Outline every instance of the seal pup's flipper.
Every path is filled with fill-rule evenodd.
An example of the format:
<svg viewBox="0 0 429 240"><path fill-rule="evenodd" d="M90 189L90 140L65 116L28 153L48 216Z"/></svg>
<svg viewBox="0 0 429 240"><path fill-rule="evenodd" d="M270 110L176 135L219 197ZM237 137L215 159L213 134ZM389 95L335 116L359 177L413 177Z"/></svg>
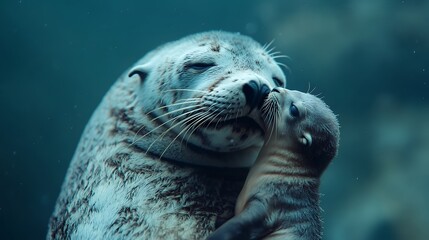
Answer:
<svg viewBox="0 0 429 240"><path fill-rule="evenodd" d="M266 208L261 201L256 200L254 201L250 201L244 210L238 215L232 218L212 233L206 240L254 240L261 239L272 231L266 231L271 228L267 226L267 217Z"/></svg>

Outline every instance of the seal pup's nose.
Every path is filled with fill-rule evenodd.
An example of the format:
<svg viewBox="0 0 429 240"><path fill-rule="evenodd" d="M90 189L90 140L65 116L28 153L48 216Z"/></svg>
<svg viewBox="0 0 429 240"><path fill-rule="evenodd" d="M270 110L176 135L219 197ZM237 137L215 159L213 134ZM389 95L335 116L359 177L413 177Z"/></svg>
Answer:
<svg viewBox="0 0 429 240"><path fill-rule="evenodd" d="M270 91L270 88L265 84L261 84L254 80L252 80L243 85L243 89L242 89L246 99L246 102L250 108L251 109L255 108L256 107L260 108L262 105L264 99L266 98Z"/></svg>

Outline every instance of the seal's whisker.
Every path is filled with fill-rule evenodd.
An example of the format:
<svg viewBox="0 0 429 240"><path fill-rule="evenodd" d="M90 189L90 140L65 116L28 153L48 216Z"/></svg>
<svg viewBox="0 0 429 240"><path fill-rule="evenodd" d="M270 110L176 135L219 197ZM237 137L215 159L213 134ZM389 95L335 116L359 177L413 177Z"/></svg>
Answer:
<svg viewBox="0 0 429 240"><path fill-rule="evenodd" d="M270 48L270 46L274 43L275 39L272 39L271 41L263 45L265 46L262 47L264 51L268 52L268 48Z"/></svg>
<svg viewBox="0 0 429 240"><path fill-rule="evenodd" d="M215 129L217 129L218 124L221 122L221 118L219 119L218 120L215 125ZM216 116L216 119L221 113L222 115L225 110L223 108L223 110L219 112Z"/></svg>
<svg viewBox="0 0 429 240"><path fill-rule="evenodd" d="M188 99L182 99L182 101L180 101L180 100L174 103L162 106L154 109L144 114L150 114L156 111L166 108L174 106L188 104L195 103L201 101L201 99L199 98L190 98Z"/></svg>
<svg viewBox="0 0 429 240"><path fill-rule="evenodd" d="M181 135L182 133L182 138L180 144L182 146L183 146L183 142L185 137L195 124L195 121L189 125L185 126L185 128L178 134ZM202 118L204 118L204 115L208 114L205 112L200 113L198 116L195 117L196 121L198 121ZM190 134L189 137L190 139Z"/></svg>
<svg viewBox="0 0 429 240"><path fill-rule="evenodd" d="M242 109L238 110L240 111L237 111L235 118L234 118L236 121L236 123L239 117L238 116L242 113Z"/></svg>
<svg viewBox="0 0 429 240"><path fill-rule="evenodd" d="M318 97L323 100L324 98L325 97L321 95L323 95L323 93L319 93L314 96Z"/></svg>
<svg viewBox="0 0 429 240"><path fill-rule="evenodd" d="M134 138L137 136L138 132L135 134L132 143L130 144L131 146L133 145L138 141L142 139L148 135L152 133L163 126L170 122L174 122L175 121L179 118L186 115L194 112L199 110L201 109L197 109L190 111L179 115L157 126L150 131L145 134L137 139ZM195 107L199 107L198 104L197 106L193 106Z"/></svg>
<svg viewBox="0 0 429 240"><path fill-rule="evenodd" d="M222 111L219 112L215 111L211 111L214 106L215 108L216 104L217 103L212 103L209 108L205 111L208 114L206 118L207 118L208 121L211 117L211 119L210 121L204 122L201 124L207 123L207 126L211 126L210 125L221 113L222 115ZM186 142L188 142L190 138L194 131L188 135L188 138ZM184 133L187 134L187 133L188 132ZM187 129L190 130L192 129Z"/></svg>
<svg viewBox="0 0 429 240"><path fill-rule="evenodd" d="M277 52L270 52L270 57L274 58L276 56L280 56L281 52L279 51L275 51Z"/></svg>
<svg viewBox="0 0 429 240"><path fill-rule="evenodd" d="M267 55L272 55L274 50L275 50L275 47L274 46L268 49L268 46L266 50L266 52L269 54Z"/></svg>
<svg viewBox="0 0 429 240"><path fill-rule="evenodd" d="M176 123L171 126L154 140L146 151L146 154L149 150L153 145L153 144L159 140L161 140L166 134L179 125L182 124L182 120L177 123ZM194 112L203 110L206 107L201 107L196 109L182 114L172 119L176 120L181 117L185 116L185 115L194 113ZM193 114L192 116L194 116Z"/></svg>
<svg viewBox="0 0 429 240"><path fill-rule="evenodd" d="M188 129L183 136L182 141L186 137L187 133L188 134L188 139L187 137L186 144L188 143L190 138L196 130L202 126L209 118L209 117L213 115L213 113L204 112L200 117L200 119L194 122L194 125L192 127ZM189 134L188 133L189 131L190 130L191 132Z"/></svg>
<svg viewBox="0 0 429 240"><path fill-rule="evenodd" d="M202 106L202 104L200 104L196 106L195 105L183 107L175 110L170 111L164 114L158 116L152 119L151 122L155 121L165 116L188 109L193 108L200 106Z"/></svg>
<svg viewBox="0 0 429 240"><path fill-rule="evenodd" d="M311 85L309 81L308 83L308 88L306 92L307 93L311 93L309 92L311 88Z"/></svg>
<svg viewBox="0 0 429 240"><path fill-rule="evenodd" d="M313 94L313 93L316 89L316 87L314 87L309 93L309 94Z"/></svg>
<svg viewBox="0 0 429 240"><path fill-rule="evenodd" d="M162 91L162 93L167 92L173 92L177 91L175 92L182 91L196 92L203 93L209 93L209 91L205 90L189 89L170 89Z"/></svg>
<svg viewBox="0 0 429 240"><path fill-rule="evenodd" d="M214 116L208 124L208 126L212 124L214 120L215 121L219 116L220 115L221 115L224 110L218 112L217 112L218 113ZM215 127L216 129L217 127L217 123ZM216 111L214 112L212 113L216 113Z"/></svg>
<svg viewBox="0 0 429 240"><path fill-rule="evenodd" d="M181 142L183 142L184 139L187 134L188 134L188 139L187 138L186 143L188 143L190 138L192 135L196 130L198 128L203 125L203 124L207 122L208 119L216 113L217 112L210 112L210 110L214 105L215 107L215 103L214 103L205 111L204 111L201 117L204 118L203 121L200 122L202 123L197 125L195 130L193 130L193 132L191 128L187 129L189 130L185 132ZM188 133L190 129L192 132Z"/></svg>
<svg viewBox="0 0 429 240"><path fill-rule="evenodd" d="M275 59L282 58L290 60L291 58L289 56L282 54L279 53L278 55L273 54L272 56L271 54L271 58Z"/></svg>
<svg viewBox="0 0 429 240"><path fill-rule="evenodd" d="M188 104L196 103L199 102L200 99L199 98L193 99L194 98L190 98L188 99L184 99L183 98L184 102L171 104L167 105L157 108L154 109L144 114L148 115L158 110L159 110L173 106ZM134 143L135 142L135 138L139 133L145 126L144 124L143 126L139 128L137 132L135 134L132 142ZM147 135L146 133L143 137ZM141 139L140 137L139 141ZM162 125L164 125L163 123Z"/></svg>
<svg viewBox="0 0 429 240"><path fill-rule="evenodd" d="M222 118L218 119L218 120L215 126L215 128L216 130L218 125L221 121L222 122L226 121L229 115L230 114L226 113L222 121ZM232 104L232 103L228 105L228 107L221 109L223 110L218 113L222 114L226 111L224 110L229 110L229 108ZM220 115L218 114L216 117L217 117Z"/></svg>
<svg viewBox="0 0 429 240"><path fill-rule="evenodd" d="M159 159L162 159L162 157L168 149L177 139L183 132L187 130L188 127L193 126L192 122L191 125L187 126L179 132L164 150L160 156ZM194 120L196 118L198 119L200 116L201 115L205 113L203 112L188 117L179 122L178 124L182 124L182 125L186 124L186 122ZM169 131L171 129L170 127Z"/></svg>
<svg viewBox="0 0 429 240"><path fill-rule="evenodd" d="M288 70L290 69L286 64L276 61L276 64L285 68Z"/></svg>

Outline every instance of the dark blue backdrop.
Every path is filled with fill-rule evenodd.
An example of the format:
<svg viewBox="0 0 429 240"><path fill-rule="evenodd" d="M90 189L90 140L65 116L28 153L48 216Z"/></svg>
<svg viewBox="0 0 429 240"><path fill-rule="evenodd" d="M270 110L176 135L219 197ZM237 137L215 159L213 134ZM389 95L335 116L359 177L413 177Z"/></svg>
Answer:
<svg viewBox="0 0 429 240"><path fill-rule="evenodd" d="M322 192L322 205L325 210L325 239L358 239L423 239L428 236L429 192L423 183L429 181L429 86L429 1L354 0L340 1L283 1L279 0L265 1L194 1L190 0L174 1L39 1L15 0L0 3L0 225L0 239L37 239L45 237L48 221L70 160L86 122L108 88L123 71L146 52L160 44L195 32L219 29L247 34L264 44L274 39L278 50L291 57L283 61L292 69L288 74L288 88L306 91L309 85L324 96L324 100L338 113L342 128L340 153L323 177Z"/></svg>

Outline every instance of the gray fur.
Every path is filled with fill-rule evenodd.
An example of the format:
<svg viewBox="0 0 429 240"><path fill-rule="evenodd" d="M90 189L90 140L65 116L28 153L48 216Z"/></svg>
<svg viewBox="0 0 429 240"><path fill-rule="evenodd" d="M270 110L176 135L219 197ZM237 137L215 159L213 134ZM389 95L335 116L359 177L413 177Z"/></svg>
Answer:
<svg viewBox="0 0 429 240"><path fill-rule="evenodd" d="M246 105L241 89L242 84L251 79L260 81L272 88L274 84L273 75L284 80L283 73L265 49L248 37L224 32L208 32L190 36L178 41L166 44L147 54L131 69L122 75L106 95L86 127L69 168L49 226L47 239L203 239L214 230L217 222L223 222L233 215L234 203L244 181L248 168L255 160L263 142L263 130L257 125L259 113ZM193 69L188 69L186 64L197 59L215 61L217 65L203 72ZM189 108L178 109L178 105L171 105L191 97L198 101L185 105ZM237 124L241 118L250 116L254 124ZM193 105L205 106L192 115ZM172 89L189 89L198 91L166 91ZM174 118L182 114L189 119ZM202 117L210 116L210 122Z"/></svg>
<svg viewBox="0 0 429 240"><path fill-rule="evenodd" d="M272 136L268 133L267 140L248 176L245 184L238 198L235 210L236 216L217 229L208 239L213 240L246 239L270 239L317 240L322 238L322 232L319 202L319 193L320 177L329 163L336 154L339 140L339 124L334 114L322 100L310 94L276 88L270 94L264 104L262 112L267 128L272 130ZM290 105L296 106L300 114L294 115L290 113ZM302 140L305 135L305 141Z"/></svg>

